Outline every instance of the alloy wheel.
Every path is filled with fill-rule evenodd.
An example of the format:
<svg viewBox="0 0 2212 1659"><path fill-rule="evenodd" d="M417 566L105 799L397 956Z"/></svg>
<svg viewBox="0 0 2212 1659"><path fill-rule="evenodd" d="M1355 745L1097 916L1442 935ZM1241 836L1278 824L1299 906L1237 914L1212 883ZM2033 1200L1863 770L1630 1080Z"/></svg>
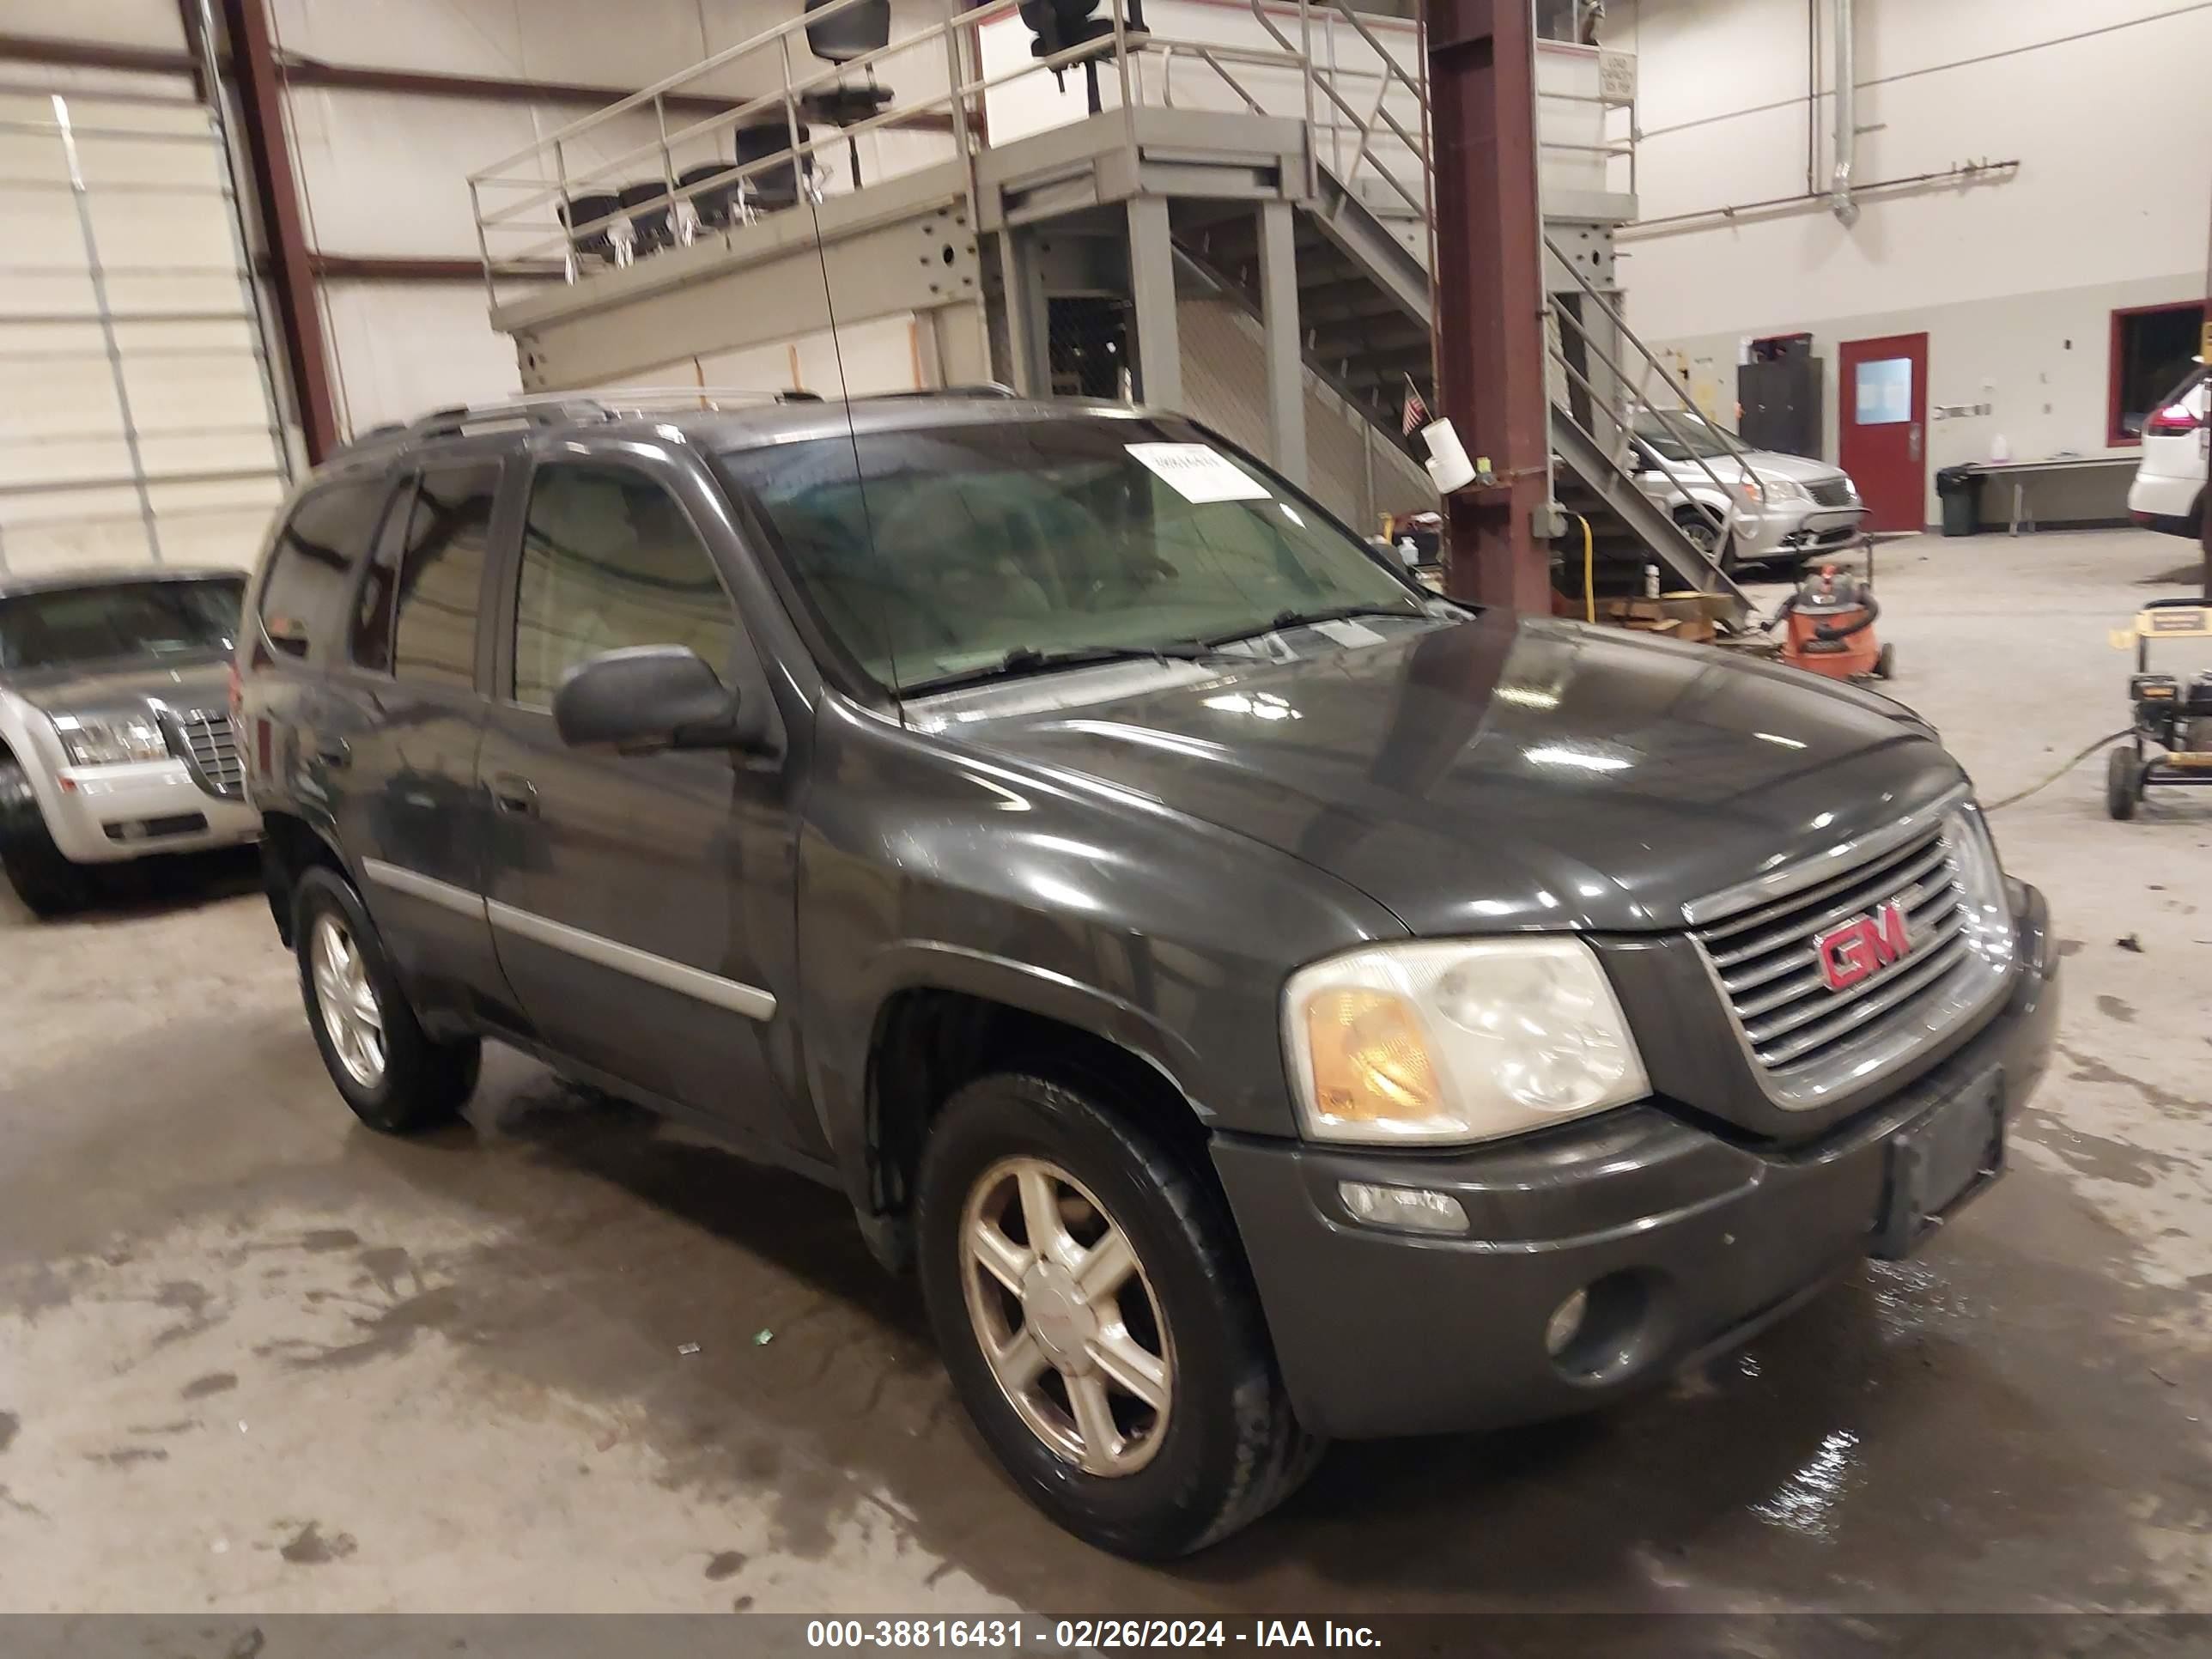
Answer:
<svg viewBox="0 0 2212 1659"><path fill-rule="evenodd" d="M386 1052L383 1016L359 947L339 917L326 914L318 917L314 927L312 959L318 1006L331 1046L349 1074L363 1088L374 1089L380 1085L386 1071Z"/></svg>
<svg viewBox="0 0 2212 1659"><path fill-rule="evenodd" d="M1173 1345L1156 1295L1127 1234L1085 1187L1046 1158L1022 1156L1003 1159L987 1169L969 1190L961 1224L961 1268L966 1305L978 1346L1006 1397L1024 1425L1060 1458L1092 1475L1119 1478L1140 1471L1158 1452L1169 1426L1176 1379Z"/></svg>

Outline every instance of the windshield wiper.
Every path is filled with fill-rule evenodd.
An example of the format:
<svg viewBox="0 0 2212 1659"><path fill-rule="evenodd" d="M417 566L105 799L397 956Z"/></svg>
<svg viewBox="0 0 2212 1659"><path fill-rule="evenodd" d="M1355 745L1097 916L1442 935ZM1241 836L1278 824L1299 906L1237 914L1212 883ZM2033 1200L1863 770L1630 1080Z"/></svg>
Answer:
<svg viewBox="0 0 2212 1659"><path fill-rule="evenodd" d="M943 691L1005 679L1023 678L1065 669L1127 660L1197 661L1213 656L1212 641L1173 641L1146 646L1078 645L1048 649L1027 646L1013 647L993 664L909 683L896 688L902 696Z"/></svg>
<svg viewBox="0 0 2212 1659"><path fill-rule="evenodd" d="M1426 618L1430 613L1422 608L1406 609L1372 604L1356 604L1310 611L1285 610L1277 614L1267 623L1209 637L1202 643L1212 647L1262 636L1292 628L1368 617L1412 619Z"/></svg>

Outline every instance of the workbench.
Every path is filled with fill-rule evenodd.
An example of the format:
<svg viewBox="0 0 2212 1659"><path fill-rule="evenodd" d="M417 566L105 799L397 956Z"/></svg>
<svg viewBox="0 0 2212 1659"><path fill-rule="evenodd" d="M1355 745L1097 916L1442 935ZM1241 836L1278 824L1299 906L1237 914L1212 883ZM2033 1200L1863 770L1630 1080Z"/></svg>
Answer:
<svg viewBox="0 0 2212 1659"><path fill-rule="evenodd" d="M2122 467L2132 471L2138 465L2139 457L2129 455L2074 456L1997 463L1974 463L1976 474L1991 478L2009 477L2012 483L2012 500L2008 533L2017 537L2024 523L2031 532L2037 526L2027 504L2027 486L2031 477L2041 474Z"/></svg>

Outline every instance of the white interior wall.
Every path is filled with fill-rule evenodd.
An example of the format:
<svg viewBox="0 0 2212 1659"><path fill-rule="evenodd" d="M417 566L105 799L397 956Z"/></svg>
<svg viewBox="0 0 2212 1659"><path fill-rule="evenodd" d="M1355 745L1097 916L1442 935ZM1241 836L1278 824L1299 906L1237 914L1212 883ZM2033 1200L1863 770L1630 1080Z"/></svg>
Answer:
<svg viewBox="0 0 2212 1659"><path fill-rule="evenodd" d="M2212 198L2212 123L2202 90L2203 65L2212 59L2212 9L2197 0L1857 0L1857 179L1864 183L1946 169L1972 158L2021 163L2008 181L1862 197L1858 223L1846 229L1820 204L1624 232L1621 268L1632 325L1648 340L1673 348L1724 416L1732 411L1737 345L1746 337L1808 331L1826 364L1826 446L1836 454L1838 349L1843 340L1927 331L1929 404L1990 404L1990 413L1930 420L1928 469L1988 455L2000 434L2014 456L2125 453L2107 444L2110 314L2115 307L2202 298L2206 291L2206 203ZM1644 221L1799 193L1807 188L1807 6L1771 0L1631 0L1611 8L1607 38L1637 51L1641 83L1640 200ZM1826 188L1833 109L1824 95L1815 109L1818 183ZM1821 88L1832 86L1827 0L1819 0Z"/></svg>

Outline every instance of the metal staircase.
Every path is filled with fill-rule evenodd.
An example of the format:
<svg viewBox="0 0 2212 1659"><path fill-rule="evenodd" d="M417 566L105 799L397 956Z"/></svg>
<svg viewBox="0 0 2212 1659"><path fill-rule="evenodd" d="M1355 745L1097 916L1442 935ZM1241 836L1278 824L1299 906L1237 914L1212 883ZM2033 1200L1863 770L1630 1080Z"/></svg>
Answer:
<svg viewBox="0 0 2212 1659"><path fill-rule="evenodd" d="M1053 294L1127 296L1137 383L1147 397L1181 401L1181 344L1158 321L1176 313L1178 275L1194 275L1264 320L1269 299L1286 322L1294 285L1297 325L1264 336L1264 402L1279 463L1302 477L1314 449L1303 433L1301 372L1327 386L1380 443L1412 452L1401 418L1409 382L1431 410L1433 186L1424 56L1416 28L1362 16L1342 0L1250 0L1236 13L1158 1L1141 30L1110 0L1111 29L1042 57L1012 13L942 4L942 16L856 61L805 74L793 57L804 32L863 0L831 0L550 134L469 179L495 325L514 335L525 386L544 390L664 377L692 383L787 353L794 377L801 338L883 319L920 385L1004 377L1039 391L1054 384L1048 343ZM1644 565L1657 563L1668 583L1747 602L1726 572L1726 524L1708 555L1632 476L1638 423L1656 422L1691 451L1715 447L1733 477L1740 452L1683 397L1675 376L1627 328L1610 299L1612 227L1633 216L1634 149L1607 125L1628 100L1608 88L1603 54L1566 46L1539 65L1539 168L1546 203L1555 500L1588 523L1596 561L1614 591L1640 591ZM937 82L917 100L826 131L813 111L827 84L881 59ZM708 90L730 101L723 112L672 124L672 100ZM1580 529L1559 544L1562 589L1582 592ZM1113 94L1109 108L1059 87L1071 68ZM1263 243L1288 257L1293 283L1262 284ZM860 178L860 137L890 141ZM852 176L824 195L822 179L848 154ZM1705 467L1716 500L1733 498L1718 472Z"/></svg>
<svg viewBox="0 0 2212 1659"><path fill-rule="evenodd" d="M1631 433L1638 414L1680 438L1711 434L1733 441L1678 393L1662 362L1631 331L1606 297L1584 283L1554 245L1553 266L1580 283L1578 311L1555 305L1547 343L1555 370L1552 425L1555 465L1554 497L1564 509L1588 522L1601 591L1641 592L1644 566L1657 564L1666 586L1727 596L1747 616L1751 603L1725 569L1725 527L1711 556L1691 539L1669 510L1644 493L1632 477ZM1431 375L1431 310L1426 271L1382 220L1324 165L1316 197L1300 209L1295 244L1303 353L1308 369L1356 408L1380 432L1418 458L1419 449L1402 432L1404 392L1410 383L1430 409L1437 406ZM1177 227L1178 250L1198 272L1259 313L1259 233L1249 212ZM1561 543L1563 589L1580 595L1582 578L1580 527ZM1630 361L1641 365L1631 393ZM1708 465L1716 490L1727 488Z"/></svg>

